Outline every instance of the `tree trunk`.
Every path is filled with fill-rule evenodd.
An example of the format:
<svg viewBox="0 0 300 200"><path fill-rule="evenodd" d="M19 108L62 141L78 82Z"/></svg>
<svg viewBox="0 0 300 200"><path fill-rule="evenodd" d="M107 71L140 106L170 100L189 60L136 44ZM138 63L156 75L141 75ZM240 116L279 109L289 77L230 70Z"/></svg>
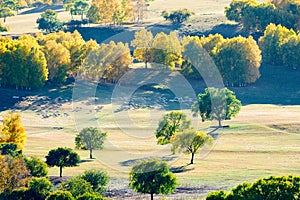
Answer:
<svg viewBox="0 0 300 200"><path fill-rule="evenodd" d="M94 158L92 156L92 148L90 148L90 159Z"/></svg>
<svg viewBox="0 0 300 200"><path fill-rule="evenodd" d="M60 166L60 177L62 177L62 166Z"/></svg>
<svg viewBox="0 0 300 200"><path fill-rule="evenodd" d="M193 164L194 162L194 153L192 153L191 161L190 164Z"/></svg>
<svg viewBox="0 0 300 200"><path fill-rule="evenodd" d="M155 199L153 197L153 193L151 193L151 200Z"/></svg>
<svg viewBox="0 0 300 200"><path fill-rule="evenodd" d="M218 120L219 126L220 127L222 127L221 120Z"/></svg>

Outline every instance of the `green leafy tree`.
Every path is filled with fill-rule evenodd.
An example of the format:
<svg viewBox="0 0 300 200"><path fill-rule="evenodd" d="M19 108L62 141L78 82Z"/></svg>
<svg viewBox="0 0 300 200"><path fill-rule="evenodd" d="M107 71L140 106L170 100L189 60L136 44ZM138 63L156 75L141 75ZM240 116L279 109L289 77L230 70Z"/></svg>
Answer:
<svg viewBox="0 0 300 200"><path fill-rule="evenodd" d="M71 179L61 184L60 183L59 190L68 191L72 194L75 198L81 195L82 195L87 192L88 193L92 193L93 191L92 185L90 183L79 177L75 177Z"/></svg>
<svg viewBox="0 0 300 200"><path fill-rule="evenodd" d="M39 158L35 156L33 156L29 158L25 157L26 166L30 172L31 176L36 177L46 177L48 173L48 167L46 163Z"/></svg>
<svg viewBox="0 0 300 200"><path fill-rule="evenodd" d="M166 11L164 11L163 10L162 15L165 19L165 20L169 20L172 24L180 24L188 20L190 16L194 15L195 14L187 9L178 9L180 10L175 10L170 12Z"/></svg>
<svg viewBox="0 0 300 200"><path fill-rule="evenodd" d="M217 120L219 124L219 127L222 127L222 123L221 125L222 120L228 120L237 115L239 112L241 108L241 103L236 97L233 91L230 90L226 88L218 89L220 88L207 88L206 87L205 92L206 93L198 94L198 102L193 104L192 107L192 111L195 117L199 114L201 115L202 121L211 120Z"/></svg>
<svg viewBox="0 0 300 200"><path fill-rule="evenodd" d="M157 139L157 143L162 145L170 143L172 137L177 133L189 128L191 121L187 119L186 113L185 115L184 113L177 111L173 111L163 116L163 118L159 121L159 125L157 129L155 134Z"/></svg>
<svg viewBox="0 0 300 200"><path fill-rule="evenodd" d="M133 166L130 175L130 183L129 185L134 191L145 194L151 194L151 200L153 200L153 194L167 194L171 193L175 190L177 183L177 179L169 169L166 162L163 162L155 160L149 160L147 161L143 161Z"/></svg>
<svg viewBox="0 0 300 200"><path fill-rule="evenodd" d="M69 148L64 148L60 147L56 149L54 149L49 151L48 155L46 157L46 162L48 165L48 166L52 167L56 166L59 167L60 171L60 177L62 177L62 171L63 167L73 167L78 165L80 161L80 158L78 154L71 149Z"/></svg>
<svg viewBox="0 0 300 200"><path fill-rule="evenodd" d="M55 32L61 30L63 24L59 21L57 17L57 13L55 11L51 10L46 10L45 12L41 14L40 18L37 19L38 27L38 29L44 30L47 33Z"/></svg>
<svg viewBox="0 0 300 200"><path fill-rule="evenodd" d="M14 16L14 15L12 11L9 7L6 7L0 6L0 18L3 18L4 24L6 21L7 17Z"/></svg>
<svg viewBox="0 0 300 200"><path fill-rule="evenodd" d="M88 12L89 6L88 2L87 2L83 0L77 0L79 1L75 1L73 8L70 9L71 14L74 15L79 15L81 16L81 20L83 20L84 13L85 15Z"/></svg>
<svg viewBox="0 0 300 200"><path fill-rule="evenodd" d="M29 197L35 200L43 200L51 193L53 189L53 185L48 179L43 177L44 178L37 178L35 177L31 179L29 183L28 190L27 192Z"/></svg>
<svg viewBox="0 0 300 200"><path fill-rule="evenodd" d="M106 187L109 181L109 177L107 173L103 171L94 169L95 170L89 170L85 171L83 175L79 176L83 179L91 184L94 191L99 193L102 194L106 191Z"/></svg>
<svg viewBox="0 0 300 200"><path fill-rule="evenodd" d="M84 149L88 149L90 152L90 159L92 159L93 158L92 153L93 149L103 149L104 141L106 138L108 133L99 131L97 128L89 127L87 128L82 129L76 138L78 138L79 139L75 139L76 147L79 148Z"/></svg>
<svg viewBox="0 0 300 200"><path fill-rule="evenodd" d="M65 191L57 190L57 191L50 193L50 195L45 199L48 200L75 200L75 199L69 191Z"/></svg>
<svg viewBox="0 0 300 200"><path fill-rule="evenodd" d="M171 141L172 145L172 150L175 152L177 149L180 153L181 152L188 154L191 154L191 159L190 164L194 164L194 155L198 153L200 150L200 148L207 144L210 145L213 143L213 138L209 135L203 132L198 131L194 129L187 129L182 132L177 134L173 137Z"/></svg>

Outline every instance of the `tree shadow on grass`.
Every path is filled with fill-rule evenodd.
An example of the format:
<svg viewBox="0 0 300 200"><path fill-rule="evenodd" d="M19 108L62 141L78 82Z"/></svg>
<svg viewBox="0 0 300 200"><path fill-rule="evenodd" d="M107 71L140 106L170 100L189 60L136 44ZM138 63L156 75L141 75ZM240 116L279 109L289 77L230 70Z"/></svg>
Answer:
<svg viewBox="0 0 300 200"><path fill-rule="evenodd" d="M190 165L192 164L187 164L182 166L176 167L171 167L170 170L172 173L181 173L191 171L195 169L193 168L186 168Z"/></svg>
<svg viewBox="0 0 300 200"><path fill-rule="evenodd" d="M57 12L61 12L63 11L62 8L63 10L63 5L41 5L43 6L36 7L32 9L19 13L19 15L24 15L29 14L40 13L44 12L49 9L53 10Z"/></svg>
<svg viewBox="0 0 300 200"><path fill-rule="evenodd" d="M94 158L92 159L84 159L80 160L80 163L86 163L93 162Z"/></svg>

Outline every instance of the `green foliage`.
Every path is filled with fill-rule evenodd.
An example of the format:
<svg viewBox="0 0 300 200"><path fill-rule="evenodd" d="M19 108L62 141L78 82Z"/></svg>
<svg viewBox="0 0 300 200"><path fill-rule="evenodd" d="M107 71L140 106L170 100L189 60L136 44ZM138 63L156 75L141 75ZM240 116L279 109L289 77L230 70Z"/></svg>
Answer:
<svg viewBox="0 0 300 200"><path fill-rule="evenodd" d="M9 31L9 27L5 25L1 22L0 23L0 32L5 32Z"/></svg>
<svg viewBox="0 0 300 200"><path fill-rule="evenodd" d="M0 193L0 200L25 200L29 199L28 192L28 188L22 187L21 188L15 189L11 191L8 191Z"/></svg>
<svg viewBox="0 0 300 200"><path fill-rule="evenodd" d="M166 11L164 11L163 10L162 15L165 19L165 20L169 20L172 24L180 24L186 21L187 21L190 16L194 15L195 14L187 9L178 9L180 10L175 10L170 12Z"/></svg>
<svg viewBox="0 0 300 200"><path fill-rule="evenodd" d="M48 200L75 200L75 199L69 191L65 191L57 190L57 191L50 193L50 195L45 199Z"/></svg>
<svg viewBox="0 0 300 200"><path fill-rule="evenodd" d="M8 7L4 5L0 5L0 18L3 18L4 23L6 22L6 18L11 16L15 16L14 15L12 11L11 8Z"/></svg>
<svg viewBox="0 0 300 200"><path fill-rule="evenodd" d="M271 175L269 178L263 178L258 180L252 184L248 183L243 183L237 186L227 193L223 191L209 193L206 199L211 200L257 200L269 199L270 200L288 200L298 199L300 192L300 177L294 176L280 176L276 177Z"/></svg>
<svg viewBox="0 0 300 200"><path fill-rule="evenodd" d="M93 191L92 185L91 184L80 177L75 177L59 185L59 190L68 191L76 198L77 197L84 194L85 193L92 193Z"/></svg>
<svg viewBox="0 0 300 200"><path fill-rule="evenodd" d="M220 88L207 88L206 87L205 92L206 93L198 94L198 102L193 104L191 109L194 115L195 116L199 114L201 115L202 121L211 120L218 120L219 124L219 126L222 126L221 123L222 120L230 120L230 119L238 114L241 108L241 103L236 97L233 91L230 90L226 88L218 89Z"/></svg>
<svg viewBox="0 0 300 200"><path fill-rule="evenodd" d="M260 3L255 0L233 0L230 5L230 6L225 8L225 12L227 19L242 23L245 29L251 31L262 31L271 23L280 24L289 28L293 28L298 29L299 27L298 21L300 14L298 7L299 7L299 2L295 1L273 1L266 3Z"/></svg>
<svg viewBox="0 0 300 200"><path fill-rule="evenodd" d="M103 149L104 140L106 139L107 135L107 133L105 132L100 132L97 128L89 127L81 130L79 134L75 137L76 148L87 149L90 151L90 158L91 160L93 158L92 154L92 150L99 149Z"/></svg>
<svg viewBox="0 0 300 200"><path fill-rule="evenodd" d="M55 32L58 31L62 29L62 24L57 17L57 13L55 11L51 10L47 10L41 14L40 18L37 19L38 27L38 29L43 30L47 33Z"/></svg>
<svg viewBox="0 0 300 200"><path fill-rule="evenodd" d="M77 197L76 200L105 200L105 198L104 198L98 194L94 193L84 193L84 194Z"/></svg>
<svg viewBox="0 0 300 200"><path fill-rule="evenodd" d="M211 192L207 195L206 200L226 200L227 194L227 192L222 190L221 191Z"/></svg>
<svg viewBox="0 0 300 200"><path fill-rule="evenodd" d="M184 113L176 111L173 111L169 113L163 116L163 117L159 122L159 124L155 134L157 139L157 143L162 145L170 143L171 138L178 132L180 132L190 127L191 121L186 118L188 117Z"/></svg>
<svg viewBox="0 0 300 200"><path fill-rule="evenodd" d="M22 155L22 150L18 150L18 146L15 143L11 142L9 143L4 143L0 144L0 151L1 155L7 155L13 157L17 157Z"/></svg>
<svg viewBox="0 0 300 200"><path fill-rule="evenodd" d="M60 168L60 177L62 177L62 168L65 167L73 167L78 165L80 161L80 158L78 154L72 150L73 149L60 147L56 149L54 149L49 151L48 155L46 157L46 163L51 167L56 166Z"/></svg>
<svg viewBox="0 0 300 200"><path fill-rule="evenodd" d="M210 145L213 143L213 138L209 135L203 132L198 131L194 129L187 129L180 133L176 134L172 139L171 141L172 145L172 149L174 152L179 149L179 151L187 154L191 154L192 156L190 164L194 164L194 155L200 151L200 148L207 144Z"/></svg>
<svg viewBox="0 0 300 200"><path fill-rule="evenodd" d="M29 158L25 158L25 160L27 167L30 172L31 176L36 177L46 177L48 173L48 167L46 163L39 158L35 156L33 156Z"/></svg>
<svg viewBox="0 0 300 200"><path fill-rule="evenodd" d="M37 178L35 177L31 179L29 183L28 190L27 192L29 197L34 199L35 200L43 200L52 192L53 184L46 178Z"/></svg>
<svg viewBox="0 0 300 200"><path fill-rule="evenodd" d="M106 191L106 185L107 185L109 181L109 177L107 173L103 171L94 169L95 170L88 170L84 172L84 174L80 176L83 179L91 184L94 191L99 193L102 194Z"/></svg>
<svg viewBox="0 0 300 200"><path fill-rule="evenodd" d="M83 20L83 15L87 13L89 8L89 6L88 2L87 2L83 0L78 0L74 2L72 2L71 8L70 6L70 11L71 15L81 15L81 20Z"/></svg>
<svg viewBox="0 0 300 200"><path fill-rule="evenodd" d="M151 199L153 199L153 194L167 194L171 193L175 190L177 183L177 178L169 170L166 162L163 162L155 160L149 160L147 161L143 161L133 166L130 175L130 183L129 185L134 191L145 194L151 194Z"/></svg>

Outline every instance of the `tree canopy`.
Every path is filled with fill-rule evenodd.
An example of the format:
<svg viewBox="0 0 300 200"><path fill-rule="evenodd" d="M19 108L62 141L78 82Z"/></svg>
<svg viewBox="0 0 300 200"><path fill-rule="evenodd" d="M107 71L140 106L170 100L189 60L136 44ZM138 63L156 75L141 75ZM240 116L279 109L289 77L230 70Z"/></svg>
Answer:
<svg viewBox="0 0 300 200"><path fill-rule="evenodd" d="M241 108L241 103L236 97L233 91L230 90L226 88L218 89L220 88L206 88L204 93L202 93L198 94L198 102L193 104L191 109L195 117L198 113L202 117L202 121L211 120L217 120L219 124L219 128L220 127L222 126L221 121L224 120L228 120L237 115L239 112Z"/></svg>
<svg viewBox="0 0 300 200"><path fill-rule="evenodd" d="M186 113L185 115L184 113L177 111L173 111L169 113L168 113L165 115L163 117L159 122L159 124L155 134L157 139L157 143L162 145L170 143L172 137L177 133L189 128L191 121L187 119Z"/></svg>
<svg viewBox="0 0 300 200"><path fill-rule="evenodd" d="M41 14L40 18L37 19L38 29L44 30L46 33L50 33L58 31L62 29L62 22L60 22L55 11L49 9L47 10Z"/></svg>
<svg viewBox="0 0 300 200"><path fill-rule="evenodd" d="M213 138L209 135L203 132L198 131L194 129L187 129L182 132L177 134L173 137L171 141L172 145L172 150L175 152L177 149L180 153L181 152L188 154L191 154L191 159L190 164L194 164L194 155L198 153L200 150L200 148L207 144L210 145L213 143Z"/></svg>
<svg viewBox="0 0 300 200"><path fill-rule="evenodd" d="M177 185L177 179L169 169L166 162L163 162L155 160L149 160L147 161L143 161L133 166L130 175L130 182L129 186L135 191L140 193L149 194L151 195L151 200L153 200L153 194L167 194L172 193L175 189Z"/></svg>
<svg viewBox="0 0 300 200"><path fill-rule="evenodd" d="M90 159L92 159L93 158L92 151L96 149L103 149L104 140L106 139L108 133L99 131L99 129L91 127L89 127L81 130L79 134L75 137L76 148L83 149L88 149L90 152Z"/></svg>
<svg viewBox="0 0 300 200"><path fill-rule="evenodd" d="M163 10L162 15L165 19L165 20L169 20L172 24L180 24L188 20L190 16L194 15L194 13L185 8L183 9L175 10L170 12L166 11L164 11Z"/></svg>
<svg viewBox="0 0 300 200"><path fill-rule="evenodd" d="M78 154L71 149L69 148L64 148L60 147L56 149L54 149L49 151L48 155L46 157L46 162L48 165L48 166L52 167L56 166L59 167L60 171L60 177L62 177L62 168L65 167L73 167L78 165L80 161L80 158Z"/></svg>
<svg viewBox="0 0 300 200"><path fill-rule="evenodd" d="M25 129L22 124L21 121L21 117L19 113L9 112L3 117L2 127L1 125L0 128L0 144L6 143L10 143L10 142L14 143L19 147L17 148L21 150L25 147L24 146L26 139L26 134Z"/></svg>

